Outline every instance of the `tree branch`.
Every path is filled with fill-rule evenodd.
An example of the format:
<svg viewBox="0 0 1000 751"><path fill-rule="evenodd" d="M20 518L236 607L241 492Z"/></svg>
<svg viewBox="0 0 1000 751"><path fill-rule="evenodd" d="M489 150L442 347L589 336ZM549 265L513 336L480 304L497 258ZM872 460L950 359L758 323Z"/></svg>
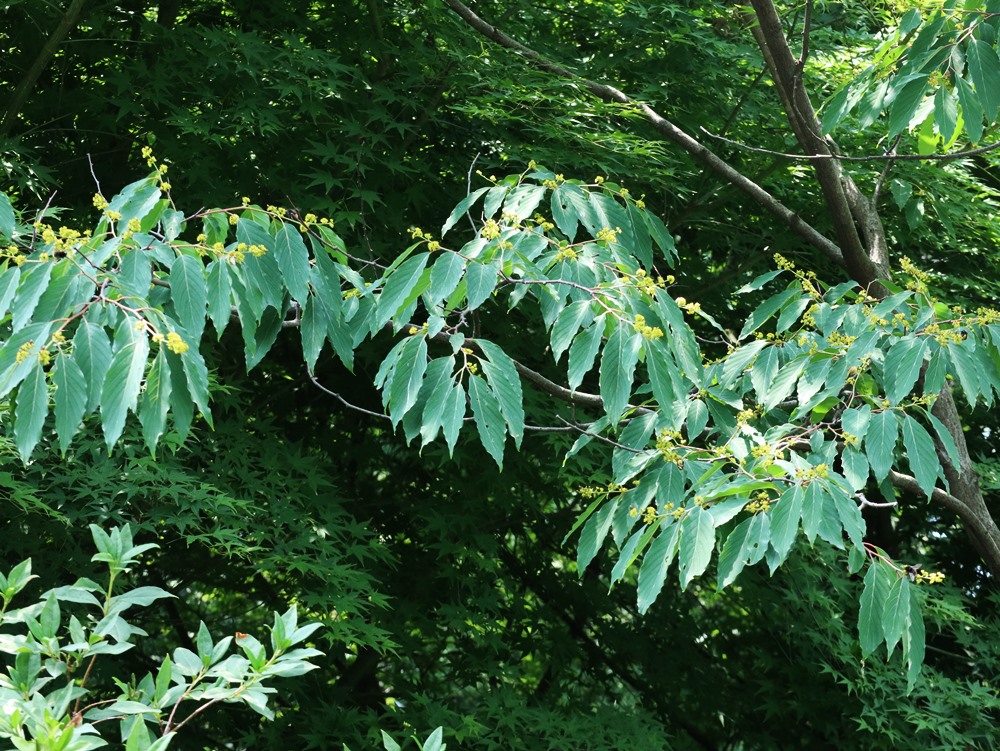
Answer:
<svg viewBox="0 0 1000 751"><path fill-rule="evenodd" d="M710 170L745 193L769 213L784 223L787 227L839 265L844 265L840 248L764 189L723 160L700 142L663 117L647 104L633 100L616 88L584 78L566 68L548 60L482 19L459 0L442 1L476 31L500 45L523 56L542 70L578 83L593 95L604 101L636 107L648 123L660 134L677 145Z"/></svg>
<svg viewBox="0 0 1000 751"><path fill-rule="evenodd" d="M74 25L87 0L73 0L56 27L38 53L31 66L20 81L7 106L0 121L0 136L6 135L10 132L19 113L35 83L45 69L56 50Z"/></svg>

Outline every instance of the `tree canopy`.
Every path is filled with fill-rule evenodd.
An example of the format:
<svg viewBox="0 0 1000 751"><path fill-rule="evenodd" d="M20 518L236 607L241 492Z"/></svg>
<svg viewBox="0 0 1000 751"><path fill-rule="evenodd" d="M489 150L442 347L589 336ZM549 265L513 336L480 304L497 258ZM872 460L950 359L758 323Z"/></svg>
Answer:
<svg viewBox="0 0 1000 751"><path fill-rule="evenodd" d="M993 748L997 735L995 578L1000 572L994 401L1000 391L995 125L1000 108L997 2L546 2L312 3L193 0L6 5L0 150L7 179L0 197L0 400L3 404L3 630L0 635L2 735L19 748L166 748L391 748L412 733L423 747L551 749ZM142 604L133 628L111 602ZM136 589L114 594L118 572Z"/></svg>

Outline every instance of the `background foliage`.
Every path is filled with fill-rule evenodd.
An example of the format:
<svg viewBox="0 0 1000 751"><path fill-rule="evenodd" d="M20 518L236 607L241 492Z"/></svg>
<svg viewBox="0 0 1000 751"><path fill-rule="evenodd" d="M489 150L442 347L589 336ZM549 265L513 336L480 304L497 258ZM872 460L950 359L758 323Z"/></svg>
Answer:
<svg viewBox="0 0 1000 751"><path fill-rule="evenodd" d="M507 450L502 474L472 434L417 449L387 422L344 405L383 412L372 382L394 339L385 332L358 347L352 373L327 348L315 363L316 387L305 372L298 335L286 331L248 375L244 339L235 324L203 349L215 429L196 418L189 436L169 422L154 460L144 446L143 425L130 420L110 454L97 419L89 419L68 449L47 429L28 464L17 454L12 403L5 415L1 557L9 565L32 556L40 592L92 570L85 525L131 523L139 539L160 545L133 579L176 594L140 623L150 638L119 658L114 675L143 674L174 646L190 642L200 620L217 633L264 633L272 612L297 602L303 618L320 620L318 670L282 684L272 724L238 708L212 713L171 747L311 748L380 746L382 728L398 737L442 725L450 742L468 749L639 748L989 748L995 745L998 623L989 577L955 517L912 496L869 525L889 554L948 574L925 604L928 651L922 676L910 691L900 655L860 657L856 617L861 582L834 552L798 540L787 564L771 578L756 566L720 593L711 577L682 590L668 585L643 617L636 610L635 570L610 588L615 551L602 551L580 572L568 531L589 502L577 489L610 483L614 469L598 441L564 464L574 433L527 431L520 453ZM94 192L110 197L148 171L143 146L153 147L185 212L201 206L282 205L328 217L369 281L412 242L409 227L439 228L461 196L534 160L570 177L609 176L664 220L679 253L673 296L697 302L736 333L767 292L731 293L769 267L774 250L836 282L839 273L756 207L654 134L632 106L601 103L575 83L543 73L481 38L439 3L107 2L81 3L5 3L0 85L13 91L28 78L53 32L75 11L65 35L0 128L4 188L26 225L47 202L49 222L88 226ZM496 2L480 2L476 9L536 50L661 108L693 134L702 129L773 151L795 150L743 10L721 2ZM880 209L894 248L928 274L931 293L970 310L996 299L997 171L987 152L955 163L899 162L881 191ZM831 97L858 77L908 8L875 1L816 4L808 78L817 94ZM814 181L804 165L719 142L720 153L821 229L828 230ZM545 330L534 315L489 305L471 316L470 328L560 383L560 371L537 351ZM981 468L989 504L996 495L993 412L962 402L971 452ZM845 153L873 153L887 123L856 109L843 115L835 133ZM526 385L528 423L553 426L563 410ZM882 164L846 165L866 190L876 185ZM718 337L708 322L693 318L699 337ZM787 7L786 23L801 22L801 8ZM583 386L598 391L596 372Z"/></svg>

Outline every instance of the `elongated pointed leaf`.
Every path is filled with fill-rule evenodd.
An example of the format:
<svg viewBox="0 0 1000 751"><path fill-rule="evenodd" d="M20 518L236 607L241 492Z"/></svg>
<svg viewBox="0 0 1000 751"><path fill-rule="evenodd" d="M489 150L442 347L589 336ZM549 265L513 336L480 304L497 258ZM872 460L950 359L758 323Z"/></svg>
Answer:
<svg viewBox="0 0 1000 751"><path fill-rule="evenodd" d="M446 299L454 292L462 277L466 263L465 259L457 253L446 252L438 256L432 267L429 286L427 294L434 305Z"/></svg>
<svg viewBox="0 0 1000 751"><path fill-rule="evenodd" d="M909 465L922 491L930 497L941 469L932 438L923 426L907 414L902 413L902 437Z"/></svg>
<svg viewBox="0 0 1000 751"><path fill-rule="evenodd" d="M894 344L885 356L884 369L886 388L886 394L892 404L898 404L904 397L908 395L916 383L923 365L924 356L927 350L927 339L920 337L905 337Z"/></svg>
<svg viewBox="0 0 1000 751"><path fill-rule="evenodd" d="M890 566L880 561L874 561L869 567L864 579L864 587L861 597L858 623L860 644L863 658L867 658L885 639L884 614L885 605L890 586L895 577Z"/></svg>
<svg viewBox="0 0 1000 751"><path fill-rule="evenodd" d="M429 258L428 253L422 253L408 259L399 266L391 273L386 281L378 301L378 309L375 321L375 330L380 329L402 309L408 297L423 273Z"/></svg>
<svg viewBox="0 0 1000 751"><path fill-rule="evenodd" d="M777 554L776 562L779 563L785 559L790 551L798 532L804 504L804 491L800 485L796 485L783 494L771 510L770 545ZM772 566L772 574L776 567Z"/></svg>
<svg viewBox="0 0 1000 751"><path fill-rule="evenodd" d="M868 460L875 478L880 481L886 477L892 465L895 447L898 437L898 420L895 411L886 409L880 412L873 413L865 440L865 447Z"/></svg>
<svg viewBox="0 0 1000 751"><path fill-rule="evenodd" d="M147 447L154 456L156 446L165 429L167 414L169 409L172 384L166 350L161 348L150 367L142 395L139 413L139 419L142 426L143 437Z"/></svg>
<svg viewBox="0 0 1000 751"><path fill-rule="evenodd" d="M83 375L87 390L87 398L86 413L96 409L100 402L104 379L110 365L112 356L111 344L104 328L84 319L79 326L73 339L73 360Z"/></svg>
<svg viewBox="0 0 1000 751"><path fill-rule="evenodd" d="M585 375L592 369L601 341L604 328L604 315L602 314L574 340L570 348L567 377L569 388L575 390L581 383Z"/></svg>
<svg viewBox="0 0 1000 751"><path fill-rule="evenodd" d="M967 54L968 75L975 89L976 94L988 122L992 122L996 118L1000 104L1000 61L995 50L986 42L976 39L970 39Z"/></svg>
<svg viewBox="0 0 1000 751"><path fill-rule="evenodd" d="M481 442L488 452L494 459L499 467L502 467L505 438L504 420L498 401L483 378L474 376L469 379L469 397L476 425Z"/></svg>
<svg viewBox="0 0 1000 751"><path fill-rule="evenodd" d="M22 271L19 287L13 305L12 329L16 332L28 324L42 295L49 283L53 267L52 263L41 263L29 267Z"/></svg>
<svg viewBox="0 0 1000 751"><path fill-rule="evenodd" d="M470 209L481 196L491 189L488 186L477 190L469 194L457 204L445 222L441 229L440 235L442 240L446 234Z"/></svg>
<svg viewBox="0 0 1000 751"><path fill-rule="evenodd" d="M657 536L653 541L644 557L639 571L637 588L638 596L638 607L640 614L644 614L658 596L663 586L671 563L677 551L678 533L681 525L671 522L665 529L661 529Z"/></svg>
<svg viewBox="0 0 1000 751"><path fill-rule="evenodd" d="M149 343L145 332L138 331L127 320L117 329L115 342L116 348L103 383L101 401L101 412L103 429L109 452L121 435L128 412L135 410L149 351Z"/></svg>
<svg viewBox="0 0 1000 751"><path fill-rule="evenodd" d="M613 423L619 420L627 404L631 393L635 370L641 345L643 340L642 336L620 325L612 333L604 348L600 368L600 391L608 417Z"/></svg>
<svg viewBox="0 0 1000 751"><path fill-rule="evenodd" d="M15 223L15 216L13 208L9 199L5 193L0 190L0 236L9 241L13 238Z"/></svg>
<svg viewBox="0 0 1000 751"><path fill-rule="evenodd" d="M220 339L232 316L232 289L229 264L225 260L217 259L208 266L206 286L208 313L217 334Z"/></svg>
<svg viewBox="0 0 1000 751"><path fill-rule="evenodd" d="M286 287L294 299L300 302L304 301L308 294L310 271L309 254L300 231L291 225L285 223L275 235L274 242L274 258L279 268Z"/></svg>
<svg viewBox="0 0 1000 751"><path fill-rule="evenodd" d="M682 589L686 589L692 580L704 573L711 559L715 541L715 528L713 516L700 506L693 506L680 524L679 556L680 580Z"/></svg>
<svg viewBox="0 0 1000 751"><path fill-rule="evenodd" d="M27 463L33 450L40 440L45 419L48 413L48 392L45 372L36 356L33 358L35 365L23 380L18 390L15 410L14 443L23 462Z"/></svg>
<svg viewBox="0 0 1000 751"><path fill-rule="evenodd" d="M64 456L68 449L72 438L76 433L87 410L88 398L87 380L75 361L67 355L61 355L56 358L52 371L52 382L55 388L54 401L55 422L60 450Z"/></svg>
<svg viewBox="0 0 1000 751"><path fill-rule="evenodd" d="M180 255L172 265L169 278L171 289L171 297L181 326L192 338L188 345L197 346L205 325L207 300L207 286L204 267L199 259L186 255Z"/></svg>
<svg viewBox="0 0 1000 751"><path fill-rule="evenodd" d="M520 379L514 362L497 344L481 339L476 342L489 360L482 363L483 371L496 398L507 425L507 429L516 446L520 447L524 432L524 418L523 397Z"/></svg>

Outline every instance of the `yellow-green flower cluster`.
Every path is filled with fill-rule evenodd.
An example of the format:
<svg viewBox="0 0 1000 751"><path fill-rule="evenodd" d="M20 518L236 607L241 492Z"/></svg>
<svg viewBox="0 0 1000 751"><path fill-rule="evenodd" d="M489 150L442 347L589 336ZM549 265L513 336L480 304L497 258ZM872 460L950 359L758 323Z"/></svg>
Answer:
<svg viewBox="0 0 1000 751"><path fill-rule="evenodd" d="M646 324L644 316L640 314L636 316L633 326L634 330L640 334L646 339L655 340L663 337L664 333L660 327L650 326Z"/></svg>
<svg viewBox="0 0 1000 751"><path fill-rule="evenodd" d="M929 572L921 570L916 573L915 579L917 583L937 584L943 582L945 578L944 574L940 572Z"/></svg>
<svg viewBox="0 0 1000 751"><path fill-rule="evenodd" d="M595 238L597 241L609 243L616 243L618 236L622 231L620 227L613 229L605 227L597 231Z"/></svg>
<svg viewBox="0 0 1000 751"><path fill-rule="evenodd" d="M753 498L745 507L747 511L753 514L756 514L769 511L772 505L772 500L766 492L761 492L756 494Z"/></svg>

